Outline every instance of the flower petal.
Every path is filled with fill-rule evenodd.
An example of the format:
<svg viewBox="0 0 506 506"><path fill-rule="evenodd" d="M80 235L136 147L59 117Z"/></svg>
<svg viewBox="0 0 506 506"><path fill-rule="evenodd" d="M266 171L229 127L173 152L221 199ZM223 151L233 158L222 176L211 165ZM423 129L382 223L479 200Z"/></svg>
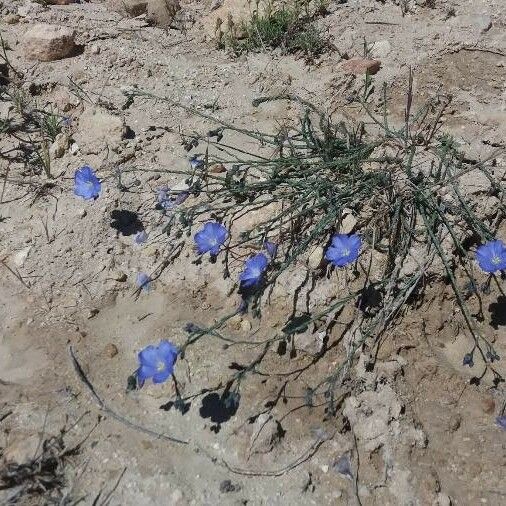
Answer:
<svg viewBox="0 0 506 506"><path fill-rule="evenodd" d="M139 363L142 366L151 366L155 367L159 359L158 356L158 351L156 347L152 345L149 345L140 351L138 355Z"/></svg>

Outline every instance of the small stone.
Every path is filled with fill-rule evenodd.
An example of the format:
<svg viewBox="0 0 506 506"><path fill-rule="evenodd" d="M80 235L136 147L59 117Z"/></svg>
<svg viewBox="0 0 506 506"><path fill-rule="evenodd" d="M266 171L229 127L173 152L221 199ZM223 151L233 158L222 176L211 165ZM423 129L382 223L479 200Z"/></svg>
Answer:
<svg viewBox="0 0 506 506"><path fill-rule="evenodd" d="M225 493L236 492L242 489L240 485L232 484L231 480L223 480L220 484L219 489L221 493Z"/></svg>
<svg viewBox="0 0 506 506"><path fill-rule="evenodd" d="M74 142L74 143L71 144L70 149L70 153L73 155L77 154L79 150L79 148L78 144Z"/></svg>
<svg viewBox="0 0 506 506"><path fill-rule="evenodd" d="M252 325L250 321L248 320L242 320L240 326L242 331L247 332L251 331L252 327Z"/></svg>
<svg viewBox="0 0 506 506"><path fill-rule="evenodd" d="M354 58L344 62L341 67L345 72L357 75L365 74L368 73L372 75L376 74L379 70L381 66L381 61L373 59L358 58Z"/></svg>
<svg viewBox="0 0 506 506"><path fill-rule="evenodd" d="M99 313L99 309L97 308L93 308L88 311L87 318L90 319L94 317Z"/></svg>
<svg viewBox="0 0 506 506"><path fill-rule="evenodd" d="M10 13L3 17L3 21L7 24L13 25L18 23L20 19L20 17L18 14Z"/></svg>
<svg viewBox="0 0 506 506"><path fill-rule="evenodd" d="M461 424L462 418L460 414L455 414L451 416L449 423L449 429L452 433L456 431L460 428Z"/></svg>
<svg viewBox="0 0 506 506"><path fill-rule="evenodd" d="M328 473L329 469L329 466L327 465L323 465L319 468L321 469L323 473Z"/></svg>
<svg viewBox="0 0 506 506"><path fill-rule="evenodd" d="M355 227L357 223L357 220L353 214L347 214L342 221L341 224L340 232L344 234L348 234L352 232Z"/></svg>
<svg viewBox="0 0 506 506"><path fill-rule="evenodd" d="M215 164L211 166L209 170L210 173L222 173L226 172L226 169L224 165L222 164Z"/></svg>
<svg viewBox="0 0 506 506"><path fill-rule="evenodd" d="M127 274L120 270L116 270L111 273L111 278L116 281L121 282L125 282L127 279Z"/></svg>
<svg viewBox="0 0 506 506"><path fill-rule="evenodd" d="M50 147L49 150L50 157L53 159L61 158L65 153L68 148L69 144L69 139L67 135L63 133L56 134L56 136L54 141Z"/></svg>
<svg viewBox="0 0 506 506"><path fill-rule="evenodd" d="M77 211L77 215L81 218L82 218L86 217L87 213L86 209L82 208Z"/></svg>
<svg viewBox="0 0 506 506"><path fill-rule="evenodd" d="M495 411L495 401L492 397L488 397L482 400L483 412L489 415L493 414Z"/></svg>
<svg viewBox="0 0 506 506"><path fill-rule="evenodd" d="M73 29L61 26L45 24L37 24L24 35L24 53L26 57L31 60L46 61L52 61L62 59L72 55L76 51L75 38L75 32Z"/></svg>
<svg viewBox="0 0 506 506"><path fill-rule="evenodd" d="M100 54L101 50L100 46L96 45L92 45L90 49L90 52L95 55L96 55Z"/></svg>
<svg viewBox="0 0 506 506"><path fill-rule="evenodd" d="M318 246L313 249L308 258L308 267L313 270L317 269L320 265L322 261L323 257L324 251L323 247L319 246Z"/></svg>
<svg viewBox="0 0 506 506"><path fill-rule="evenodd" d="M435 506L452 506L452 502L450 497L444 493L440 492L439 494L438 492L437 498L435 502Z"/></svg>
<svg viewBox="0 0 506 506"><path fill-rule="evenodd" d="M26 261L31 249L31 245L26 247L18 251L13 255L12 259L15 265L19 268L23 266Z"/></svg>
<svg viewBox="0 0 506 506"><path fill-rule="evenodd" d="M118 353L119 351L116 345L112 343L108 343L104 349L104 353L107 357L111 358L115 357Z"/></svg>
<svg viewBox="0 0 506 506"><path fill-rule="evenodd" d="M389 41L387 40L381 40L375 42L372 49L372 52L376 57L381 58L387 57L390 54L391 50L391 45Z"/></svg>

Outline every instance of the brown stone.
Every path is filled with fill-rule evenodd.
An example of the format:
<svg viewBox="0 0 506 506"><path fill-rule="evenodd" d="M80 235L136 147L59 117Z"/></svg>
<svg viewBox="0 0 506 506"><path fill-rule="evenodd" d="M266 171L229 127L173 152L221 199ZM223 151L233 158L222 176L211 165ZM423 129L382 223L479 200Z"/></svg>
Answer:
<svg viewBox="0 0 506 506"><path fill-rule="evenodd" d="M52 61L62 59L72 55L76 51L75 38L75 31L70 28L55 25L43 24L36 25L25 34L24 41L24 53L27 59L42 61Z"/></svg>
<svg viewBox="0 0 506 506"><path fill-rule="evenodd" d="M341 67L345 72L354 74L359 75L368 73L372 75L376 74L379 70L381 66L381 62L379 60L360 58L354 58L344 62Z"/></svg>
<svg viewBox="0 0 506 506"><path fill-rule="evenodd" d="M226 169L223 164L215 164L211 166L209 170L210 173L222 173L226 172Z"/></svg>
<svg viewBox="0 0 506 506"><path fill-rule="evenodd" d="M117 355L119 351L117 347L117 346L112 343L108 343L104 349L104 352L107 357L112 358Z"/></svg>
<svg viewBox="0 0 506 506"><path fill-rule="evenodd" d="M495 400L491 397L486 397L486 398L482 400L482 405L484 413L488 414L489 415L493 414L495 410Z"/></svg>

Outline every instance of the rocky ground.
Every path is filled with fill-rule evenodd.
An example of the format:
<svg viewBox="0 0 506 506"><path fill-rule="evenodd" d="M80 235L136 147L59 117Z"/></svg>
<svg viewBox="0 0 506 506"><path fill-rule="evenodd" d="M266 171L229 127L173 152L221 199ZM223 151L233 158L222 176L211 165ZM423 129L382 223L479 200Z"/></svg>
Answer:
<svg viewBox="0 0 506 506"><path fill-rule="evenodd" d="M143 99L129 100L124 91L135 88L165 97L240 127L270 131L295 114L293 106L278 102L252 107L254 97L293 93L353 122L362 114L350 98L364 80L360 63L348 61L363 58L365 39L369 57L382 62L374 77L376 96L386 84L392 117L402 119L410 67L414 75L415 101L420 105L428 96L452 95L452 103L441 120L444 129L455 136L468 156L482 160L493 155L496 171L503 170L506 133L506 6L502 0L364 1L333 2L318 23L329 35L336 49L312 61L271 51L234 56L215 46L216 21L244 17L252 7L242 1L169 3L131 0L60 5L5 0L0 5L2 37L10 49L6 52L28 107L50 109L65 116L65 127L48 149L46 168L52 176L30 173L0 157L0 452L3 466L32 463L34 457L56 455L63 485L61 504L73 504L81 497L85 504L231 504L496 505L505 504L506 438L494 422L504 401L504 391L488 384L470 385L461 358L467 347L454 320L456 304L443 284L432 286L420 311L407 313L388 335L373 372L358 361L355 372L361 386L342 402L339 416L328 418L302 401L302 386L289 386L284 404L258 414L283 384L282 377L267 380L257 377L245 388L239 410L223 414L212 395L196 399L184 415L166 403L173 394L172 384L125 393L126 379L135 369L139 349L164 338L183 343L187 321L208 325L238 302L226 297L230 287L209 264L193 265L190 251L161 273L149 291L136 292L136 274L157 270L167 249L161 213L155 209L157 188L181 184L177 177L165 175L163 168L188 168L188 156L181 145L182 133L208 130L212 123L170 103ZM179 363L181 385L188 394L226 379L228 364L256 351L236 347L226 357L219 342L206 340ZM274 328L290 300L279 292L261 322L248 316L231 321L229 331L243 337ZM94 167L102 181L102 195L95 201L78 200L73 192L74 170L85 164ZM505 307L493 292L487 300L487 331L506 356ZM186 443L176 443L129 426L98 406L72 364L69 344L100 398L117 414L159 434L170 434ZM1 503L50 504L55 491L16 499L23 486L17 484L0 491ZM0 101L0 118L16 117L16 103ZM268 365L282 371L293 368L288 358L274 356ZM469 179L468 194L482 199L482 181ZM149 233L147 242L139 246L132 238L141 227ZM0 151L10 150L14 141L2 134ZM317 365L320 375L331 370L332 363ZM118 211L135 213L139 222L126 219ZM483 201L484 214L493 213L493 203Z"/></svg>

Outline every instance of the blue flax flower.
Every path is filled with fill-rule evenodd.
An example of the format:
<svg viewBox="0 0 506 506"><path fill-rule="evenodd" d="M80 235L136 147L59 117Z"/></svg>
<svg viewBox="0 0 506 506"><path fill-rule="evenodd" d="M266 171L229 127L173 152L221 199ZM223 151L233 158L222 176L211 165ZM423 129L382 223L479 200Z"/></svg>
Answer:
<svg viewBox="0 0 506 506"><path fill-rule="evenodd" d="M502 429L506 431L506 415L502 415L504 416L498 416L496 419L496 425Z"/></svg>
<svg viewBox="0 0 506 506"><path fill-rule="evenodd" d="M189 161L190 165L193 170L198 170L204 168L204 161L205 160L199 159L197 155L194 155Z"/></svg>
<svg viewBox="0 0 506 506"><path fill-rule="evenodd" d="M202 255L208 252L213 256L218 255L221 245L224 243L228 236L228 231L222 224L215 222L209 222L204 225L203 229L196 234L194 238L196 245L198 254Z"/></svg>
<svg viewBox="0 0 506 506"><path fill-rule="evenodd" d="M488 242L483 245L479 246L476 252L476 258L480 267L484 272L491 273L498 271L505 270L506 268L506 246L502 240L494 240Z"/></svg>
<svg viewBox="0 0 506 506"><path fill-rule="evenodd" d="M244 269L239 278L241 282L242 287L246 287L245 288L253 286L259 283L269 263L267 258L262 252L253 256L246 261L244 265Z"/></svg>
<svg viewBox="0 0 506 506"><path fill-rule="evenodd" d="M101 189L101 184L95 173L91 167L85 165L75 171L74 180L75 181L74 190L75 195L82 197L87 200L94 199L99 196Z"/></svg>
<svg viewBox="0 0 506 506"><path fill-rule="evenodd" d="M335 234L332 238L331 244L328 248L325 254L325 258L334 265L338 267L343 267L353 262L358 258L362 242L360 236L356 234L349 235L345 234Z"/></svg>
<svg viewBox="0 0 506 506"><path fill-rule="evenodd" d="M173 373L174 365L177 359L178 351L176 346L166 340L161 340L158 346L149 345L139 352L138 357L139 363L139 367L137 371L137 377L140 387L147 379L152 378L153 384L162 383L168 379Z"/></svg>
<svg viewBox="0 0 506 506"><path fill-rule="evenodd" d="M140 272L137 275L136 282L137 286L142 290L149 291L151 287L151 279L146 273Z"/></svg>

